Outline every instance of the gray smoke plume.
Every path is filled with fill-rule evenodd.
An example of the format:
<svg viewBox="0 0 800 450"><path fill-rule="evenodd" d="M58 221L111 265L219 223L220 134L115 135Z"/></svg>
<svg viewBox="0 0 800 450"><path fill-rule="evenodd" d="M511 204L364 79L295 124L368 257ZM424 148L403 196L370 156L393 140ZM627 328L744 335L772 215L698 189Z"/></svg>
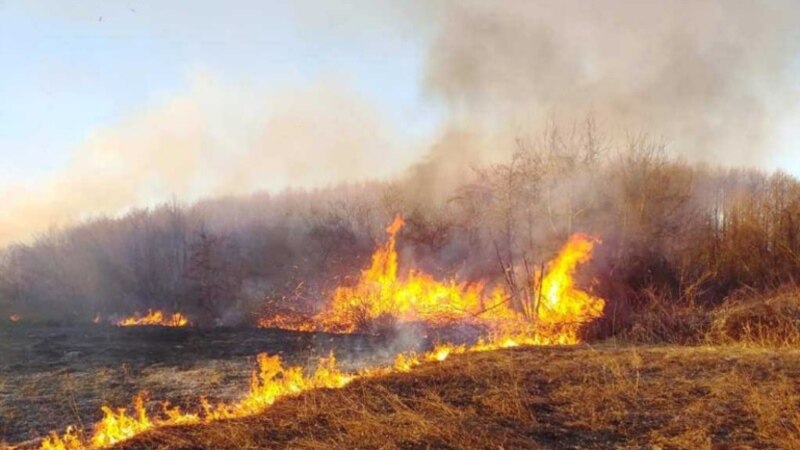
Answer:
<svg viewBox="0 0 800 450"><path fill-rule="evenodd" d="M550 119L572 121L591 113L603 129L616 136L644 131L665 139L674 153L695 160L740 164L763 164L781 144L779 133L798 112L800 67L800 1L695 0L523 1L486 2L469 0L449 3L441 10L440 28L431 46L425 79L428 90L448 104L451 126L501 137L536 132Z"/></svg>

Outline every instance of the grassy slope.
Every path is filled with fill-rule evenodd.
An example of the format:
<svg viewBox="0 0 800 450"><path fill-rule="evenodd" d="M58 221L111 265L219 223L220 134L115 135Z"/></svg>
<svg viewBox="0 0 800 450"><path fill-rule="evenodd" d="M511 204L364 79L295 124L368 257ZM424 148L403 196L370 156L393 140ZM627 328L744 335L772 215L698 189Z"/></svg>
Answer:
<svg viewBox="0 0 800 450"><path fill-rule="evenodd" d="M343 389L308 392L297 398L281 401L261 416L202 425L159 429L122 444L118 449L245 449L285 447L300 448L598 448L796 448L800 448L800 351L734 347L580 347L570 348L528 348L455 356L442 363L423 366L411 373L355 382Z"/></svg>

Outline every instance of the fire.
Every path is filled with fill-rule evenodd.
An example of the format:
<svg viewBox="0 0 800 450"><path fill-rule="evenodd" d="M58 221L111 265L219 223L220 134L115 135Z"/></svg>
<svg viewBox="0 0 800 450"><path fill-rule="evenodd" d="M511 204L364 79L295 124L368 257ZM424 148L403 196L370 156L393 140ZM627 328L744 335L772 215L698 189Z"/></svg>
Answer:
<svg viewBox="0 0 800 450"><path fill-rule="evenodd" d="M260 326L306 331L321 331L341 333L351 333L367 329L374 324L379 324L383 320L399 322L422 322L437 326L460 322L474 322L484 324L494 321L516 320L516 314L507 307L507 295L500 289L487 290L483 282L460 282L454 279L439 281L422 272L412 270L404 277L398 276L398 255L396 249L396 236L405 224L399 215L386 230L388 237L387 242L376 250L372 257L371 266L362 272L358 283L354 286L340 286L334 292L327 308L315 317L309 319L286 315L280 315L260 320Z"/></svg>
<svg viewBox="0 0 800 450"><path fill-rule="evenodd" d="M17 322L21 320L22 318L23 317L19 314L15 313L9 316L9 320L12 322Z"/></svg>
<svg viewBox="0 0 800 450"><path fill-rule="evenodd" d="M565 323L595 319L602 315L605 304L603 299L592 296L586 292L576 288L573 276L578 265L582 264L590 260L595 240L585 234L574 234L562 249L557 259L549 265L547 273L542 282L541 288L543 303L538 306L538 319L548 323Z"/></svg>
<svg viewBox="0 0 800 450"><path fill-rule="evenodd" d="M344 387L353 381L398 372L408 372L420 365L441 363L453 355L529 345L574 344L580 342L578 332L580 326L602 315L606 301L577 288L574 277L578 266L590 260L596 239L578 233L571 237L554 260L546 266L544 275L536 272L532 285L533 314L514 310L508 303L509 296L501 289L485 290L483 283L458 283L452 280L442 282L420 272L410 271L406 277L398 277L398 259L395 247L397 234L404 224L399 216L387 230L389 240L373 254L371 266L365 270L355 287L337 287L327 308L310 320L298 315L281 315L260 321L262 326L282 327L306 331L322 330L344 332L357 331L372 321L387 317L397 321L422 321L435 324L444 324L459 321L476 321L488 327L488 333L471 346L443 342L424 354L410 352L397 355L392 365L346 372L339 367L333 354L320 360L315 370L309 374L303 367L285 367L279 357L260 354L246 394L237 402L213 404L201 396L190 413L162 403L162 412L151 416L145 407L146 395L135 396L132 413L120 408L101 407L104 415L88 437L71 427L61 436L54 433L42 441L40 450L69 450L105 448L153 428L172 425L202 423L247 416L263 412L280 399L295 396L312 389ZM182 326L188 324L186 318L176 313L170 318L151 310L146 317L121 320L118 325L153 325Z"/></svg>
<svg viewBox="0 0 800 450"><path fill-rule="evenodd" d="M145 397L143 393L135 397L134 402L135 415L129 416L124 408L120 408L115 411L107 406L101 408L104 414L104 418L98 423L91 441L95 447L100 447L109 446L153 427L153 422L149 419L144 406Z"/></svg>
<svg viewBox="0 0 800 450"><path fill-rule="evenodd" d="M39 450L74 450L90 448L96 449L108 447L151 429L164 426L212 422L216 420L243 417L262 412L281 398L298 395L305 391L321 388L341 388L359 377L373 376L388 371L375 369L359 373L347 373L339 369L334 355L321 359L315 371L307 375L302 367L285 367L279 356L270 356L260 353L257 358L258 369L252 373L249 391L238 402L213 404L201 397L197 402L197 408L200 412L185 412L178 408L163 404L161 413L156 416L150 416L145 406L147 394L141 393L135 397L132 414L124 408L101 407L104 416L94 427L93 433L85 439L71 426L62 437L54 433L41 442Z"/></svg>
<svg viewBox="0 0 800 450"><path fill-rule="evenodd" d="M453 279L439 281L427 274L412 269L402 278L398 273L397 235L405 223L399 215L386 230L388 237L386 243L375 250L370 267L363 271L355 286L340 286L334 291L330 301L323 311L311 318L295 314L281 314L259 320L259 326L305 331L319 331L349 333L366 330L383 322L421 322L433 326L441 326L455 323L473 323L487 329L494 339L518 343L557 344L573 344L578 342L578 329L585 323L601 316L605 305L604 300L579 289L573 278L578 266L590 260L596 239L584 234L575 234L568 241L555 260L548 264L544 276L538 270L530 284L535 287L531 300L533 311L518 311L511 307L509 296L502 287L487 290L484 282L459 282Z"/></svg>
<svg viewBox="0 0 800 450"><path fill-rule="evenodd" d="M177 312L169 315L159 310L148 310L148 312L145 316L141 316L137 313L132 316L120 320L116 322L117 326L125 327L134 326L151 326L174 327L183 327L190 324L189 320L182 314Z"/></svg>
<svg viewBox="0 0 800 450"><path fill-rule="evenodd" d="M45 438L40 445L40 450L80 450L84 448L83 444L77 431L74 427L68 427L65 433L61 436L53 432L50 436Z"/></svg>
<svg viewBox="0 0 800 450"><path fill-rule="evenodd" d="M547 267L546 275L542 279L535 297L535 316L540 334L549 333L554 343L563 344L572 344L580 342L577 334L580 326L603 315L605 302L602 298L596 297L576 287L574 275L578 266L589 261L595 244L597 240L586 235L578 233L571 236L558 255ZM542 274L537 271L536 278Z"/></svg>
<svg viewBox="0 0 800 450"><path fill-rule="evenodd" d="M320 360L315 371L307 375L302 367L285 367L279 356L258 355L257 360L258 369L252 373L249 390L238 402L212 404L202 397L197 402L199 412L185 412L176 407L171 408L167 403L162 404L162 412L156 417L151 417L145 407L146 395L140 394L134 398L133 415L123 408L113 409L107 406L101 407L105 417L94 426L94 432L87 438L70 426L62 436L53 433L41 442L39 450L73 450L106 448L154 428L167 426L213 422L219 420L249 416L263 412L280 399L296 396L306 391L323 388L334 389L342 388L355 380L375 377L397 372L407 372L424 363L441 363L453 355L527 345L539 345L543 343L531 337L521 337L517 340L506 338L489 338L471 346L458 345L446 343L435 346L432 350L420 355L413 352L399 354L392 366L367 368L357 372L349 373L340 369L333 354Z"/></svg>

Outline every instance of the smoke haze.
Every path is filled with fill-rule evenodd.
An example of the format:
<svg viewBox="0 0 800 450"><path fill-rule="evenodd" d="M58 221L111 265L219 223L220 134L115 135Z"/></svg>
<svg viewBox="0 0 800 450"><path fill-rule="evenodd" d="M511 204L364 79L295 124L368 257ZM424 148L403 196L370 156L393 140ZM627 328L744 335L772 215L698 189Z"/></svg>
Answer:
<svg viewBox="0 0 800 450"><path fill-rule="evenodd" d="M194 81L191 90L129 118L110 128L97 131L75 150L68 167L43 185L6 187L5 197L9 200L0 219L0 243L27 238L32 234L101 214L116 214L132 206L144 206L169 199L173 195L182 200L195 200L203 196L240 194L262 189L279 190L288 187L316 188L343 182L396 175L397 168L409 165L415 157L394 138L400 134L382 121L380 111L340 85L320 83L302 88L287 89L275 94L233 90L221 87L208 77L201 76Z"/></svg>
<svg viewBox="0 0 800 450"><path fill-rule="evenodd" d="M39 186L7 185L1 189L9 201L0 217L0 244L28 238L49 228L101 214L115 214L176 196L183 200L262 189L277 190L289 187L318 187L334 183L397 176L412 166L426 177L417 189L435 189L442 179L459 179L473 164L510 152L514 137L537 132L551 119L578 120L590 113L613 138L642 131L663 137L678 156L715 163L769 166L779 150L781 130L798 114L797 62L800 57L800 3L789 1L648 1L616 0L600 2L570 1L449 2L411 8L421 29L433 30L419 78L426 98L443 105L444 117L438 130L426 139L411 139L399 124L386 120L382 110L340 83L326 81L267 92L218 84L212 76L198 76L187 91L95 133L74 151L68 166Z"/></svg>
<svg viewBox="0 0 800 450"><path fill-rule="evenodd" d="M611 134L644 131L665 138L677 154L716 163L751 164L765 163L781 143L776 141L779 130L797 112L798 74L791 66L800 56L800 3L788 1L764 2L734 1L643 1L619 0L596 2L570 0L558 2L536 1L513 1L498 3L471 1L449 3L441 29L431 45L425 78L428 89L447 103L454 125L494 133L530 133L552 118L574 120L590 112Z"/></svg>

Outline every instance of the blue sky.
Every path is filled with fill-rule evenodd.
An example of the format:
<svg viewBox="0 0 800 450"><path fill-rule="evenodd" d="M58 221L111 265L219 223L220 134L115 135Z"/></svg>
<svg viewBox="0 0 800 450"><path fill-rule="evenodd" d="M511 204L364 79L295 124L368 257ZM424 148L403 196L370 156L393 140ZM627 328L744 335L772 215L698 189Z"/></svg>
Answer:
<svg viewBox="0 0 800 450"><path fill-rule="evenodd" d="M67 165L73 150L93 132L185 91L195 73L209 74L222 84L253 86L254 90L287 85L303 85L320 78L335 78L378 107L394 125L422 136L434 128L440 115L435 106L424 101L419 84L428 38L425 25L411 18L414 6L371 1L322 3L265 1L216 2L212 1L55 1L0 0L0 153L0 177L6 182L37 182Z"/></svg>

